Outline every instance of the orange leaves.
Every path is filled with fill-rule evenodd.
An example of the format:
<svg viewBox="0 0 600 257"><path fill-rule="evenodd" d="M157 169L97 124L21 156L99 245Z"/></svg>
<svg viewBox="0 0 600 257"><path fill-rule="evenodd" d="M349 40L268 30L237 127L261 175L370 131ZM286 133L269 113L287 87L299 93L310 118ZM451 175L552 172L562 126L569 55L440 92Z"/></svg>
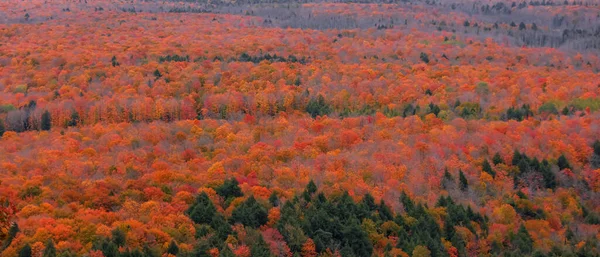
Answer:
<svg viewBox="0 0 600 257"><path fill-rule="evenodd" d="M308 238L310 239L305 240L307 241L303 244L302 249L301 257L315 257L317 256L316 247L312 239Z"/></svg>

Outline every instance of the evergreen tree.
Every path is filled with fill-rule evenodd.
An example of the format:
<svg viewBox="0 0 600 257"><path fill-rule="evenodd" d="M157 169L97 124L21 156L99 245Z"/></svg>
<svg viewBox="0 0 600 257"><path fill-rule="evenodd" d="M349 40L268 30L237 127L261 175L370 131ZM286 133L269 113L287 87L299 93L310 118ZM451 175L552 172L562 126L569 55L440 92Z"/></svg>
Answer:
<svg viewBox="0 0 600 257"><path fill-rule="evenodd" d="M275 207L279 206L280 202L280 201L276 193L274 192L272 192L269 198L269 201L273 207Z"/></svg>
<svg viewBox="0 0 600 257"><path fill-rule="evenodd" d="M468 188L468 182L462 170L459 170L459 180L460 182L459 187L462 191L466 191Z"/></svg>
<svg viewBox="0 0 600 257"><path fill-rule="evenodd" d="M600 156L600 140L595 140L592 146L593 148L593 150L594 154Z"/></svg>
<svg viewBox="0 0 600 257"><path fill-rule="evenodd" d="M111 63L113 67L116 67L120 65L118 61L117 60L116 56L113 56L111 60Z"/></svg>
<svg viewBox="0 0 600 257"><path fill-rule="evenodd" d="M530 254L533 250L533 241L525 226L522 223L517 233L512 241L513 247L518 250L521 254Z"/></svg>
<svg viewBox="0 0 600 257"><path fill-rule="evenodd" d="M112 236L112 240L118 247L123 246L125 245L126 241L126 235L124 231L118 228L116 228L111 232Z"/></svg>
<svg viewBox="0 0 600 257"><path fill-rule="evenodd" d="M318 116L322 116L327 115L331 113L331 109L330 105L326 102L324 97L321 95L317 96L319 97L314 98L314 97L310 99L306 107L306 112L310 114L312 118L316 118Z"/></svg>
<svg viewBox="0 0 600 257"><path fill-rule="evenodd" d="M4 120L0 119L0 137L2 137L6 130L5 131L5 126L3 121Z"/></svg>
<svg viewBox="0 0 600 257"><path fill-rule="evenodd" d="M410 215L412 216L412 214L415 208L414 207L414 203L406 193L405 191L402 191L400 199L406 212Z"/></svg>
<svg viewBox="0 0 600 257"><path fill-rule="evenodd" d="M313 195L312 194L316 193L318 189L316 185L313 180L310 180L306 187L306 190L309 194Z"/></svg>
<svg viewBox="0 0 600 257"><path fill-rule="evenodd" d="M74 110L73 110L71 114L71 118L69 122L68 121L68 126L76 126L78 125L80 121L80 117L78 112Z"/></svg>
<svg viewBox="0 0 600 257"><path fill-rule="evenodd" d="M558 159L557 164L560 170L567 169L572 169L566 157L565 157L563 153Z"/></svg>
<svg viewBox="0 0 600 257"><path fill-rule="evenodd" d="M195 223L202 224L207 224L211 222L214 215L216 215L217 211L214 205L205 192L203 192L198 196L197 196L196 200L189 208L186 213Z"/></svg>
<svg viewBox="0 0 600 257"><path fill-rule="evenodd" d="M210 250L210 246L206 240L200 240L194 248L193 252L193 256L196 257L211 257L211 255L207 252Z"/></svg>
<svg viewBox="0 0 600 257"><path fill-rule="evenodd" d="M453 182L451 181L455 181L454 180L453 176L449 173L448 168L445 168L444 173L444 179Z"/></svg>
<svg viewBox="0 0 600 257"><path fill-rule="evenodd" d="M254 197L255 196L250 196L248 199L234 209L232 213L231 220L242 224L253 228L257 228L265 224L268 220L268 216L266 208L259 204Z"/></svg>
<svg viewBox="0 0 600 257"><path fill-rule="evenodd" d="M47 131L51 129L51 118L50 114L47 110L42 114L41 121L41 129L45 131Z"/></svg>
<svg viewBox="0 0 600 257"><path fill-rule="evenodd" d="M238 181L234 178L230 178L232 179L225 180L223 184L223 185L220 186L216 188L216 193L226 199L239 197L243 196L243 194L240 189Z"/></svg>
<svg viewBox="0 0 600 257"><path fill-rule="evenodd" d="M32 257L32 251L31 247L28 242L19 252L18 256L21 257Z"/></svg>
<svg viewBox="0 0 600 257"><path fill-rule="evenodd" d="M220 251L219 253L219 257L235 257L235 254L233 253L229 247L230 246L225 245Z"/></svg>
<svg viewBox="0 0 600 257"><path fill-rule="evenodd" d="M12 243L12 241L16 236L20 230L17 223L13 223L10 227L5 241L3 245L0 245L0 250L2 250L7 247Z"/></svg>
<svg viewBox="0 0 600 257"><path fill-rule="evenodd" d="M47 242L43 253L43 257L55 257L57 256L56 249L52 240L48 240L48 242Z"/></svg>
<svg viewBox="0 0 600 257"><path fill-rule="evenodd" d="M393 219L393 215L391 210L385 203L383 199L381 199L378 208L379 215L381 220L385 221L389 221Z"/></svg>
<svg viewBox="0 0 600 257"><path fill-rule="evenodd" d="M256 241L251 246L251 256L254 257L268 257L272 256L268 245L265 241L260 233Z"/></svg>
<svg viewBox="0 0 600 257"><path fill-rule="evenodd" d="M499 153L496 153L493 157L493 159L492 160L494 165L497 165L505 162L503 160Z"/></svg>
<svg viewBox="0 0 600 257"><path fill-rule="evenodd" d="M167 252L168 253L173 255L177 255L179 252L179 248L177 244L174 240L171 240L171 241L168 247Z"/></svg>
<svg viewBox="0 0 600 257"><path fill-rule="evenodd" d="M161 78L162 76L162 75L158 69L156 69L153 74L155 76L155 80L157 80Z"/></svg>
<svg viewBox="0 0 600 257"><path fill-rule="evenodd" d="M350 220L348 226L347 224L343 231L343 236L346 245L352 248L352 250L356 256L371 256L373 252L373 246L370 239L369 239L368 235L362 228L356 219Z"/></svg>
<svg viewBox="0 0 600 257"><path fill-rule="evenodd" d="M422 61L427 64L430 62L429 58L427 54L423 52L422 53L421 51L420 56L421 61Z"/></svg>
<svg viewBox="0 0 600 257"><path fill-rule="evenodd" d="M372 211L376 210L377 206L375 202L375 200L371 194L367 193L366 193L363 198L362 201L363 206L365 206L366 207L368 211Z"/></svg>
<svg viewBox="0 0 600 257"><path fill-rule="evenodd" d="M485 159L482 166L482 170L487 173L491 175L494 179L496 174L493 170L490 164L487 159Z"/></svg>

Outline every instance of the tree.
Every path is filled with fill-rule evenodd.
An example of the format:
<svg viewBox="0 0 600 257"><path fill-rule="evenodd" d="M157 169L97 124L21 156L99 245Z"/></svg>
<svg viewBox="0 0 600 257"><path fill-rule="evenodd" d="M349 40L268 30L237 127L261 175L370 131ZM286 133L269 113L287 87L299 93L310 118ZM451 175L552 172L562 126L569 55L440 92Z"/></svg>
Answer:
<svg viewBox="0 0 600 257"><path fill-rule="evenodd" d="M156 80L160 79L163 75L161 73L158 69L156 69L153 74L155 76L155 80Z"/></svg>
<svg viewBox="0 0 600 257"><path fill-rule="evenodd" d="M179 248L177 244L174 240L171 240L171 241L167 249L167 253L174 255L177 255L179 252Z"/></svg>
<svg viewBox="0 0 600 257"><path fill-rule="evenodd" d="M194 222L200 224L207 224L211 222L213 218L217 213L216 208L205 192L203 192L197 196L196 201L187 209L186 213L190 218Z"/></svg>
<svg viewBox="0 0 600 257"><path fill-rule="evenodd" d="M421 51L420 56L421 61L422 61L427 64L428 64L430 60L429 59L428 55L426 53L422 52Z"/></svg>
<svg viewBox="0 0 600 257"><path fill-rule="evenodd" d="M462 191L466 191L468 188L468 182L462 170L459 170L459 183L460 181L459 187Z"/></svg>
<svg viewBox="0 0 600 257"><path fill-rule="evenodd" d="M572 169L570 164L569 163L567 159L564 155L565 154L561 154L561 155L558 159L557 164L560 170L568 169Z"/></svg>
<svg viewBox="0 0 600 257"><path fill-rule="evenodd" d="M526 28L526 26L522 21L519 25L519 30L525 30Z"/></svg>
<svg viewBox="0 0 600 257"><path fill-rule="evenodd" d="M42 114L41 121L41 129L45 131L47 131L51 129L51 118L50 114L47 110Z"/></svg>
<svg viewBox="0 0 600 257"><path fill-rule="evenodd" d="M310 99L306 107L306 112L310 114L314 119L318 116L322 116L327 115L331 113L331 109L330 105L326 102L324 97L321 95L317 96L319 97L314 98L314 97Z"/></svg>
<svg viewBox="0 0 600 257"><path fill-rule="evenodd" d="M415 257L430 257L431 255L431 251L426 247L422 245L419 245L415 247L412 253L412 256Z"/></svg>
<svg viewBox="0 0 600 257"><path fill-rule="evenodd" d="M124 231L122 229L116 228L111 232L112 236L112 241L118 246L124 246L126 243L126 235Z"/></svg>
<svg viewBox="0 0 600 257"><path fill-rule="evenodd" d="M43 255L43 257L55 257L57 256L56 249L52 240L50 238L47 243L44 250Z"/></svg>
<svg viewBox="0 0 600 257"><path fill-rule="evenodd" d="M73 110L71 114L71 118L68 123L68 126L72 126L70 127L76 126L78 125L80 121L80 117L78 112L74 110Z"/></svg>
<svg viewBox="0 0 600 257"><path fill-rule="evenodd" d="M0 119L0 137L2 137L5 132L5 127L4 123L2 119Z"/></svg>
<svg viewBox="0 0 600 257"><path fill-rule="evenodd" d="M31 247L28 242L19 252L19 257L32 257L32 251Z"/></svg>
<svg viewBox="0 0 600 257"><path fill-rule="evenodd" d="M248 226L253 228L257 228L267 223L268 219L268 214L266 208L259 204L254 197L255 196L250 196L248 199L234 209L232 213L231 220L234 222L243 224L244 226Z"/></svg>
<svg viewBox="0 0 600 257"><path fill-rule="evenodd" d="M306 187L306 191L311 195L317 192L318 189L316 185L312 179L311 179L307 185Z"/></svg>
<svg viewBox="0 0 600 257"><path fill-rule="evenodd" d="M307 241L303 244L302 249L301 256L304 257L316 257L318 253L316 251L315 245L312 239L308 238L310 239L305 240Z"/></svg>
<svg viewBox="0 0 600 257"><path fill-rule="evenodd" d="M502 158L499 153L497 153L494 155L492 160L494 165L496 165L504 163L503 159Z"/></svg>
<svg viewBox="0 0 600 257"><path fill-rule="evenodd" d="M238 181L234 178L232 178L224 181L223 185L220 186L216 188L216 193L226 199L239 197L243 196L243 194L240 189Z"/></svg>
<svg viewBox="0 0 600 257"><path fill-rule="evenodd" d="M219 257L235 257L235 255L227 245L224 245L222 249L221 249L219 253Z"/></svg>
<svg viewBox="0 0 600 257"><path fill-rule="evenodd" d="M358 220L354 219L350 220L348 225L342 230L344 241L345 239L345 244L351 248L356 256L370 256L373 252L373 246L367 234L358 223Z"/></svg>
<svg viewBox="0 0 600 257"><path fill-rule="evenodd" d="M491 175L494 179L496 174L493 170L490 164L487 159L485 159L482 166L482 170L487 173Z"/></svg>
<svg viewBox="0 0 600 257"><path fill-rule="evenodd" d="M117 60L116 56L113 56L111 60L111 63L113 67L115 67L120 66L119 62Z"/></svg>
<svg viewBox="0 0 600 257"><path fill-rule="evenodd" d="M514 237L512 241L513 247L514 247L522 254L528 254L532 252L533 250L533 240L528 232L526 228L522 223L517 233Z"/></svg>
<svg viewBox="0 0 600 257"><path fill-rule="evenodd" d="M280 201L276 193L274 192L272 192L269 198L269 201L273 207L276 207L280 205Z"/></svg>
<svg viewBox="0 0 600 257"><path fill-rule="evenodd" d="M256 241L251 246L251 256L254 257L268 257L272 256L268 245L265 241L262 235L259 235Z"/></svg>

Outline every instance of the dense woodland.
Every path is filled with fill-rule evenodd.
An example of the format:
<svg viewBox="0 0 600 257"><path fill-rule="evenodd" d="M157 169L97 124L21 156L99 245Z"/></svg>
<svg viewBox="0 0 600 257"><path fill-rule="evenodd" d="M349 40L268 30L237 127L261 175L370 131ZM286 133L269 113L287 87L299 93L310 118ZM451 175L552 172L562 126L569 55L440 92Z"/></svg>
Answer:
<svg viewBox="0 0 600 257"><path fill-rule="evenodd" d="M409 0L307 1L274 0L206 1L29 0L0 2L0 256L70 257L305 256L600 256L600 4L596 1Z"/></svg>

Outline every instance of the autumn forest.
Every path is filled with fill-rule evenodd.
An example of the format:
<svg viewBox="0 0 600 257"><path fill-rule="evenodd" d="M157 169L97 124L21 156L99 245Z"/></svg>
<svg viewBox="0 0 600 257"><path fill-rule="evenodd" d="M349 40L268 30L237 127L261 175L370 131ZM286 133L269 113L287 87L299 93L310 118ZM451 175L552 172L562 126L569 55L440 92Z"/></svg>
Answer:
<svg viewBox="0 0 600 257"><path fill-rule="evenodd" d="M361 257L416 256L420 257L491 256L600 256L600 2L591 0L186 0L9 0L0 2L0 257L231 257Z"/></svg>

